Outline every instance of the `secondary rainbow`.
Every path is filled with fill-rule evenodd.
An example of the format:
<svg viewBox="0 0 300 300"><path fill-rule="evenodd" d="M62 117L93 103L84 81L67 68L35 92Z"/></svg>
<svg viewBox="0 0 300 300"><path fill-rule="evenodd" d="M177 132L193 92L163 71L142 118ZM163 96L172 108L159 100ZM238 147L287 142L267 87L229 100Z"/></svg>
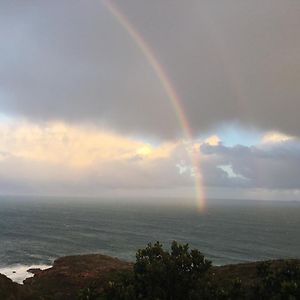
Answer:
<svg viewBox="0 0 300 300"><path fill-rule="evenodd" d="M103 0L104 5L119 22L142 52L154 71L165 91L174 109L176 115L183 130L185 137L188 142L192 142L193 138L192 131L182 105L179 97L174 86L168 76L166 72L159 61L154 52L141 35L134 27L128 19L114 2L109 0ZM193 175L195 179L195 186L197 201L197 205L200 210L203 210L205 206L205 199L203 189L202 175L200 169L200 165L199 152L192 148L189 152L192 165L194 170Z"/></svg>

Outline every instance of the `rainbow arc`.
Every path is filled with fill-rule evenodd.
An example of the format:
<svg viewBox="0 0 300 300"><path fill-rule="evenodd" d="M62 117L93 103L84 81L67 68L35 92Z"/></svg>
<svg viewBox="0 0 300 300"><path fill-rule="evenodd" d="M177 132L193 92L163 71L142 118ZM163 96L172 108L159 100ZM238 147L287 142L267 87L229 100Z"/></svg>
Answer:
<svg viewBox="0 0 300 300"><path fill-rule="evenodd" d="M137 46L139 48L154 71L164 90L173 108L177 118L183 130L186 140L190 143L192 143L193 139L192 131L181 101L171 80L168 76L166 71L163 67L152 49L142 36L120 9L113 1L107 0L103 0L104 5L120 24L132 39ZM189 151L190 158L193 168L193 174L195 181L195 187L197 204L198 210L203 210L205 206L205 199L203 189L203 183L202 174L200 168L200 163L199 154L193 149Z"/></svg>

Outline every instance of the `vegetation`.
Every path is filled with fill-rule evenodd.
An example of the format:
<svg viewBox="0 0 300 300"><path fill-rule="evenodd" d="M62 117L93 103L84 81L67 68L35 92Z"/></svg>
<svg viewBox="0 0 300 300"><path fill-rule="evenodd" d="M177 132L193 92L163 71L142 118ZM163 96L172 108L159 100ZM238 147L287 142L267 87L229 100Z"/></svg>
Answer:
<svg viewBox="0 0 300 300"><path fill-rule="evenodd" d="M183 245L173 242L169 250L165 250L160 243L156 242L155 244L149 244L143 249L137 251L135 264L99 254L70 256L57 259L52 268L39 272L32 278L26 279L23 285L16 284L5 276L0 274L0 300L64 300L68 299L91 300L239 300L243 299L250 300L300 300L300 260L278 260L263 262L257 262L220 266L213 266L199 250L190 250L188 245Z"/></svg>
<svg viewBox="0 0 300 300"><path fill-rule="evenodd" d="M283 300L293 300L300 299L300 270L299 265L288 263L277 269L271 268L271 262L260 263L256 266L257 270L257 275L254 281L248 282L244 282L237 277L228 281L228 278L216 278L210 261L206 259L200 251L196 250L190 250L188 245L181 245L174 241L171 246L170 251L166 251L158 241L154 244L149 243L145 249L138 250L136 257L136 262L133 268L133 272L129 271L120 272L106 279L104 286L96 293L97 287L82 290L79 300L175 300L236 300L240 299Z"/></svg>
<svg viewBox="0 0 300 300"><path fill-rule="evenodd" d="M255 295L257 299L266 299L275 300L282 299L293 300L300 299L300 267L290 262L287 262L284 267L277 270L271 269L271 262L265 262L261 263L257 269L258 276L260 280L258 284L254 288L253 296Z"/></svg>

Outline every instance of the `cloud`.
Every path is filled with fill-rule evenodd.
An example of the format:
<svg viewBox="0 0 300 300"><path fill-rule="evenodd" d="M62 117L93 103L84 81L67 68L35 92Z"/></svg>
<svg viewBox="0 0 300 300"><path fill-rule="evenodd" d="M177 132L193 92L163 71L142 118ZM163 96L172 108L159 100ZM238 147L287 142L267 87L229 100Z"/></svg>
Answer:
<svg viewBox="0 0 300 300"><path fill-rule="evenodd" d="M157 77L138 48L118 22L98 0L87 1L27 1L16 0L0 2L0 34L2 39L0 65L0 103L2 112L9 115L25 117L35 122L44 121L59 121L96 124L125 133L134 133L170 138L176 137L183 131L174 114L174 109ZM116 2L153 49L177 90L191 127L195 134L214 129L226 122L237 121L246 126L255 126L263 130L275 130L294 136L300 136L298 113L300 109L300 42L298 29L300 25L300 13L296 1L266 0L256 0L245 3L237 0L231 0L221 3L193 0L188 3L178 0L164 2L128 0Z"/></svg>
<svg viewBox="0 0 300 300"><path fill-rule="evenodd" d="M288 136L287 135L277 132L272 132L265 134L263 137L263 143L273 143L284 142L292 139L294 137Z"/></svg>
<svg viewBox="0 0 300 300"><path fill-rule="evenodd" d="M299 190L300 144L299 98L300 92L300 12L296 1L266 0L220 2L192 0L187 3L181 0L163 1L114 1L151 48L176 90L195 140L189 143L181 140L182 126L176 116L174 106L168 98L163 85L138 46L99 0L83 1L78 0L30 1L13 0L0 2L0 34L1 38L0 77L0 188L2 192L81 193L100 194L106 189L156 189L193 188L192 168L189 157L190 152L199 151L205 188L278 191ZM251 146L234 145L228 148L215 133L226 123L266 133L259 144ZM208 131L212 134L208 139L198 140L196 136L204 136ZM153 137L157 144L150 144Z"/></svg>
<svg viewBox="0 0 300 300"><path fill-rule="evenodd" d="M216 146L221 142L220 138L216 135L214 135L209 137L203 142L207 144L208 144L212 146Z"/></svg>
<svg viewBox="0 0 300 300"><path fill-rule="evenodd" d="M0 123L0 147L1 151L0 168L0 184L2 193L15 193L19 191L24 193L59 194L101 194L104 190L125 189L135 190L140 189L162 189L182 187L193 187L193 180L190 173L180 174L176 166L178 159L188 161L189 159L185 144L181 142L165 143L154 146L132 137L118 134L110 131L100 130L94 126L78 126L54 122L40 124L16 121L9 123Z"/></svg>
<svg viewBox="0 0 300 300"><path fill-rule="evenodd" d="M280 139L275 142L273 138L271 143L264 143L249 147L238 145L231 147L227 147L222 144L215 145L203 144L200 149L202 156L203 171L206 185L210 185L230 187L240 187L258 189L281 190L288 189L300 190L299 176L300 178L300 143L299 139ZM211 177L206 175L211 173Z"/></svg>
<svg viewBox="0 0 300 300"><path fill-rule="evenodd" d="M198 152L200 156L200 168L203 178L204 190L216 189L214 195L225 197L235 191L239 190L239 194L246 193L253 195L258 190L270 195L272 191L299 191L300 161L300 140L295 138L285 139L272 139L272 142L263 142L253 146L245 146L237 145L230 147L226 146L215 136L202 140L197 140L192 143L180 140L172 142L152 145L134 137L121 135L111 131L101 130L95 126L81 126L58 122L35 123L23 121L0 122L0 187L2 193L58 195L102 195L108 192L114 195L121 190L131 194L137 191L150 191L152 196L164 191L169 195L193 195L194 187L193 170L195 166L191 165L190 154Z"/></svg>

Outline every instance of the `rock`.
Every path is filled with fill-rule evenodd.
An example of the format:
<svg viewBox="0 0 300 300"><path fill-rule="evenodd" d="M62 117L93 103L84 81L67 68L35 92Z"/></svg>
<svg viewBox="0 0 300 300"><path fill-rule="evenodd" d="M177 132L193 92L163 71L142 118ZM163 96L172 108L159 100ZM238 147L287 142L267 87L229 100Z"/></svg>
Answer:
<svg viewBox="0 0 300 300"><path fill-rule="evenodd" d="M27 272L35 275L40 273L41 272L43 271L39 268L31 268L27 270Z"/></svg>
<svg viewBox="0 0 300 300"><path fill-rule="evenodd" d="M97 283L97 285L100 285L106 275L113 272L132 269L132 263L125 262L115 258L98 254L93 255L83 255L63 257L55 260L53 267L48 269L39 271L33 270L35 273L34 277L28 278L24 281L24 286L29 287L33 290L42 295L53 295L50 299L75 299L80 289L88 286L93 283Z"/></svg>
<svg viewBox="0 0 300 300"><path fill-rule="evenodd" d="M42 270L35 267L26 271L34 274L34 277L28 278L25 280L23 285L15 283L4 275L0 274L0 300L26 300L45 299L49 300L72 299L76 299L80 289L88 286L93 283L101 286L104 277L113 272L132 269L132 263L125 262L118 259L103 255L97 254L93 255L83 255L64 257L57 259L54 263L52 268Z"/></svg>
<svg viewBox="0 0 300 300"><path fill-rule="evenodd" d="M0 274L0 299L3 300L14 300L33 299L31 300L37 299L31 291L25 287L12 281L12 280L8 278L4 275Z"/></svg>

